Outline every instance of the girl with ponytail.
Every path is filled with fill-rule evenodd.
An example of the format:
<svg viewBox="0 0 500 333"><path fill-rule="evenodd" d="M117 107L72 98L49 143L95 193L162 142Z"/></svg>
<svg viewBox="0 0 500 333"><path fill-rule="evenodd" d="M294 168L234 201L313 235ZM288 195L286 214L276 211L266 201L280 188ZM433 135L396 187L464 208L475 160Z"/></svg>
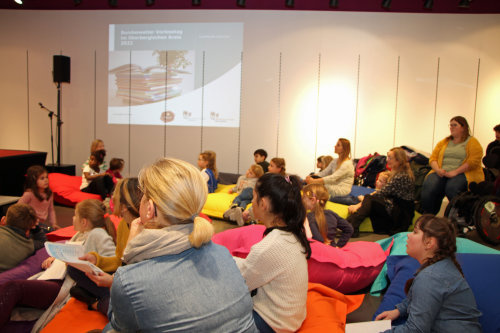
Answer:
<svg viewBox="0 0 500 333"><path fill-rule="evenodd" d="M328 191L323 184L309 184L303 188L302 192L303 192L302 200L307 211L309 211L306 216L306 225L309 225L312 234L312 238L325 244L337 247L343 247L349 240L353 232L353 228L349 222L342 218L332 211L325 209L326 202L328 201L329 195ZM334 241L337 234L337 228L341 230L341 234L337 242Z"/></svg>
<svg viewBox="0 0 500 333"><path fill-rule="evenodd" d="M112 329L116 331L216 331L255 332L256 328L252 317L252 301L244 281L227 249L211 242L213 227L208 221L198 216L207 198L207 186L200 172L189 163L177 159L164 158L141 170L139 177L139 186L143 194L140 205L139 217L131 223L128 241L123 254L124 262L128 265L118 268L114 276L111 288L110 310L108 315L110 322L103 331L106 332Z"/></svg>
<svg viewBox="0 0 500 333"><path fill-rule="evenodd" d="M253 296L254 320L260 332L285 331L295 331L301 326L306 314L306 303L308 283L308 275L307 260L311 254L311 249L304 230L305 209L301 197L301 182L297 176L282 176L278 174L267 173L258 180L254 190L252 204L254 216L266 226L263 240L253 246L246 259L234 258Z"/></svg>
<svg viewBox="0 0 500 333"><path fill-rule="evenodd" d="M405 290L407 294L406 299L393 310L383 312L377 316L376 320L388 319L394 320L401 316L407 318L406 323L392 328L391 332L482 332L478 319L481 315L477 308L474 296L455 257L456 249L456 231L454 225L446 218L440 218L430 214L419 217L415 224L414 231L408 235L407 248L408 255L416 259L421 265L414 278L407 281Z"/></svg>

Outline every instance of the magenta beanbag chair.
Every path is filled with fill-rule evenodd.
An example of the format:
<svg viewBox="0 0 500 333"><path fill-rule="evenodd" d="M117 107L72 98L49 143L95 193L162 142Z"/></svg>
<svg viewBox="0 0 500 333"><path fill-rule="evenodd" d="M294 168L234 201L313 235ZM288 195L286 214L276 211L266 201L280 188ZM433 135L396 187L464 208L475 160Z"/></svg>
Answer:
<svg viewBox="0 0 500 333"><path fill-rule="evenodd" d="M35 252L32 256L28 257L17 266L4 272L0 273L0 284L4 283L11 280L22 280L26 279L35 274L41 271L41 264L48 256L46 249L43 247Z"/></svg>
<svg viewBox="0 0 500 333"><path fill-rule="evenodd" d="M354 292L369 286L375 279L381 270L385 262L387 255L378 243L358 241L348 243L344 248L337 248L326 245L316 241L311 242L312 255L308 262L309 282L319 283L345 294ZM214 235L212 239L215 243L225 246L230 252L234 256L245 258L250 251L252 245L260 241L262 238L265 227L261 225L251 225L249 226L227 230Z"/></svg>
<svg viewBox="0 0 500 333"><path fill-rule="evenodd" d="M60 204L72 207L76 206L77 203L86 199L94 199L101 200L100 196L96 194L87 193L80 191L81 182L82 180L81 176L72 176L64 174L58 173L49 173L49 185L54 194L54 201Z"/></svg>

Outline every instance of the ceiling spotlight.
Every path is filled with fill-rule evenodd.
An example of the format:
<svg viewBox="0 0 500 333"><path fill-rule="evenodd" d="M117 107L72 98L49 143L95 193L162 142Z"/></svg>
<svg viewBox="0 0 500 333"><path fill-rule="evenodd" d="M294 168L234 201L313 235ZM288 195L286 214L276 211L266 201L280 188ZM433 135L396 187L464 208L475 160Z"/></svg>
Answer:
<svg viewBox="0 0 500 333"><path fill-rule="evenodd" d="M200 6L201 4L201 0L192 0L192 6Z"/></svg>
<svg viewBox="0 0 500 333"><path fill-rule="evenodd" d="M392 0L383 0L382 3L382 7L385 9L390 9Z"/></svg>
<svg viewBox="0 0 500 333"><path fill-rule="evenodd" d="M424 3L424 9L432 10L433 6L433 2L435 1L431 0L425 0Z"/></svg>
<svg viewBox="0 0 500 333"><path fill-rule="evenodd" d="M17 4L22 5L23 4L22 0L14 0Z"/></svg>
<svg viewBox="0 0 500 333"><path fill-rule="evenodd" d="M156 0L146 0L146 6L150 6L154 5L155 1Z"/></svg>
<svg viewBox="0 0 500 333"><path fill-rule="evenodd" d="M241 7L245 7L246 3L246 0L237 0L236 5L237 3L237 6Z"/></svg>
<svg viewBox="0 0 500 333"><path fill-rule="evenodd" d="M472 0L460 0L459 3L458 7L461 8L470 8L470 4Z"/></svg>
<svg viewBox="0 0 500 333"><path fill-rule="evenodd" d="M288 7L294 7L294 0L285 0L285 6Z"/></svg>
<svg viewBox="0 0 500 333"><path fill-rule="evenodd" d="M329 5L329 7L333 8L337 8L338 6L338 0L330 0Z"/></svg>
<svg viewBox="0 0 500 333"><path fill-rule="evenodd" d="M113 7L116 7L118 3L117 4L117 0L108 0L109 5Z"/></svg>

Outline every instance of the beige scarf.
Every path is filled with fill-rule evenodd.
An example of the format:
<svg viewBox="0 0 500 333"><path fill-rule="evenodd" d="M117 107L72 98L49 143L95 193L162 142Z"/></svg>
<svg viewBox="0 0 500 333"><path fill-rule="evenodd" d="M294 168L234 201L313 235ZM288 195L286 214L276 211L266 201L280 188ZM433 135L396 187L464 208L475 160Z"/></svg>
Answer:
<svg viewBox="0 0 500 333"><path fill-rule="evenodd" d="M188 238L193 229L194 223L189 223L187 224L181 224L173 225L160 229L144 229L128 243L124 251L123 257L123 261L128 264L136 263L145 260L160 256L174 254L178 254L192 247L192 246Z"/></svg>

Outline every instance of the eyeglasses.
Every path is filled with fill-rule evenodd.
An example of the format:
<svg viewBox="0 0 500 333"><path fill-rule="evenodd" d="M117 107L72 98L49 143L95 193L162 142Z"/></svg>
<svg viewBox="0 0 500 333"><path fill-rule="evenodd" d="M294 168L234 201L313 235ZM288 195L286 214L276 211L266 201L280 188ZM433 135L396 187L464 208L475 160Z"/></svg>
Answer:
<svg viewBox="0 0 500 333"><path fill-rule="evenodd" d="M453 123L449 124L450 129L451 128L454 128L458 126L459 126L459 124Z"/></svg>

